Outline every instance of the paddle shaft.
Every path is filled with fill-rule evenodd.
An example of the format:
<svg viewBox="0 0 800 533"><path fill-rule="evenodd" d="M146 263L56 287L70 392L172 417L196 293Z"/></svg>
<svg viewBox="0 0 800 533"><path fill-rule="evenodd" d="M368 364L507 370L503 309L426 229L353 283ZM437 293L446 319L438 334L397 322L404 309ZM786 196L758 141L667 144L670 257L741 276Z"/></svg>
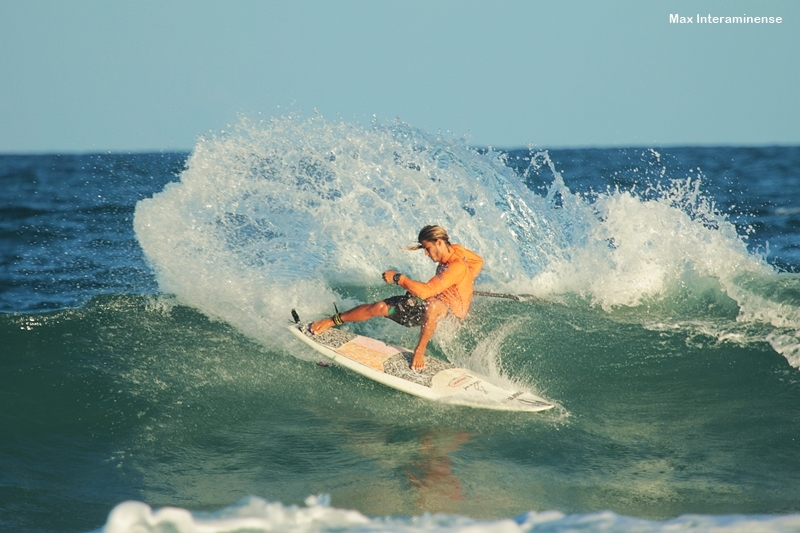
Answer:
<svg viewBox="0 0 800 533"><path fill-rule="evenodd" d="M523 294L519 295L506 293L497 293L485 291L474 291L472 295L486 297L508 299L518 301L525 301L536 297L533 295L527 294Z"/></svg>

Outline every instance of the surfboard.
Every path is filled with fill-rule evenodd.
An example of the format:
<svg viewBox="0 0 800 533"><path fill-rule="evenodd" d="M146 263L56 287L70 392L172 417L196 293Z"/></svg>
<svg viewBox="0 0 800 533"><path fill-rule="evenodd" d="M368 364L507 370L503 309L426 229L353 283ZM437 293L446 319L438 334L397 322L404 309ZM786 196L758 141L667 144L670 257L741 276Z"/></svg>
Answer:
<svg viewBox="0 0 800 533"><path fill-rule="evenodd" d="M509 390L491 383L487 377L467 369L458 367L430 356L425 357L425 368L416 372L409 367L414 352L402 347L392 346L373 338L355 334L346 330L332 328L316 336L310 332L310 323L290 325L289 329L296 337L321 354L338 364L375 381L400 391L425 399L445 403L493 410L538 412L553 408L554 404L529 392Z"/></svg>

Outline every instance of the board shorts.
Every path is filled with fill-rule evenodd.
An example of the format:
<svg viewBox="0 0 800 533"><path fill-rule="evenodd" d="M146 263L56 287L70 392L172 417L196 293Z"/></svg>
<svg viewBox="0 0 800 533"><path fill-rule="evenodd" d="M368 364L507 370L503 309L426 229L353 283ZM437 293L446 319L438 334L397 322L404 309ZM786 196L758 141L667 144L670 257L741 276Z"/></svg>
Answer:
<svg viewBox="0 0 800 533"><path fill-rule="evenodd" d="M388 318L406 327L414 327L421 326L424 322L425 314L428 305L427 302L407 292L406 294L391 297L382 301L389 307L389 313Z"/></svg>

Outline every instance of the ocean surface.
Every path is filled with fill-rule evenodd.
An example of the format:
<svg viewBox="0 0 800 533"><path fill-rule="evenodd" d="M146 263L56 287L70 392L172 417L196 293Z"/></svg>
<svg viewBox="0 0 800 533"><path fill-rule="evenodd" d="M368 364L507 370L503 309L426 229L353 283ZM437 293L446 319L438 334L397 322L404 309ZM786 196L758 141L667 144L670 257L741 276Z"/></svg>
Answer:
<svg viewBox="0 0 800 533"><path fill-rule="evenodd" d="M363 125L285 117L261 122L243 121L229 131L202 138L189 154L0 155L0 531L106 533L268 531L318 532L800 531L800 147L673 147L507 151L471 148L461 139L424 132L402 123ZM316 366L319 356L287 333L291 308L308 320L398 292L379 278L387 267L427 280L435 266L421 254L402 250L430 222L446 226L453 240L481 254L487 262L476 284L482 290L535 295L526 302L477 297L464 324L442 326L428 352L551 400L557 408L538 414L497 412L431 403L390 389L341 368ZM410 346L417 334L384 319L345 327Z"/></svg>

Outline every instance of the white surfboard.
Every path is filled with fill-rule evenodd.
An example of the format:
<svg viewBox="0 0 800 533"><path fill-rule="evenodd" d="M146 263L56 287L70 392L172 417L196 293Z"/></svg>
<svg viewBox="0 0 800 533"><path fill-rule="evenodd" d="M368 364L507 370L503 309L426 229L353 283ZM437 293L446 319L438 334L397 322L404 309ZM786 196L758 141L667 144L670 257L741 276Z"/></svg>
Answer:
<svg viewBox="0 0 800 533"><path fill-rule="evenodd" d="M551 409L555 405L542 398L530 393L505 389L489 382L488 378L472 371L457 367L433 357L425 357L426 367L420 371L410 370L410 364L413 353L405 348L388 345L376 339L333 328L319 335L313 335L309 329L309 324L292 324L288 329L298 338L331 360L364 376L400 391L423 398L440 402L494 410L535 412Z"/></svg>

